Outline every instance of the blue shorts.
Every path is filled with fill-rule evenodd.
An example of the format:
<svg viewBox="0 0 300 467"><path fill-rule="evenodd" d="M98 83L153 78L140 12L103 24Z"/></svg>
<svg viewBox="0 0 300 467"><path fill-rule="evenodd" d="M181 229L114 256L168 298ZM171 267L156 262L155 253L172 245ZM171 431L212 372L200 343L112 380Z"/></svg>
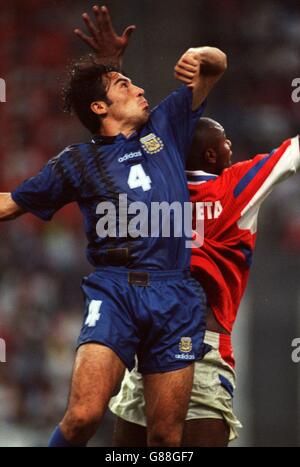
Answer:
<svg viewBox="0 0 300 467"><path fill-rule="evenodd" d="M205 330L206 298L205 293L196 280L191 277L189 271L157 271L145 272L120 268L109 267L97 269L94 273L83 279L82 288L85 298L85 312L83 324L78 341L78 346L86 343L95 342L102 344L112 349L130 370L135 366L135 354L138 360L138 369L142 374L166 372L185 367L196 360L202 358L204 347L203 343Z"/></svg>

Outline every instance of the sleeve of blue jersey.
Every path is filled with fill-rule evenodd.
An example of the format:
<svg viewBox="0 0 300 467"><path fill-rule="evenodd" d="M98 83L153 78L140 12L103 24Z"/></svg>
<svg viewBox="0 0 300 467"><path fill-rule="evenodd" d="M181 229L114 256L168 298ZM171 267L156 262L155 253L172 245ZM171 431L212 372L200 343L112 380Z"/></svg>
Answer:
<svg viewBox="0 0 300 467"><path fill-rule="evenodd" d="M187 86L182 85L179 89L172 93L165 99L153 110L152 117L152 124L157 124L158 128L162 128L162 123L165 127L169 127L176 143L181 153L184 160L192 140L198 120L202 116L207 104L206 99L196 110L192 111L193 96L192 91Z"/></svg>
<svg viewBox="0 0 300 467"><path fill-rule="evenodd" d="M50 160L45 166L36 176L26 180L11 193L12 198L24 211L29 212L41 219L46 221L51 219L55 213L57 211L66 204L74 200L74 194L70 188L69 183L67 186L63 179L55 169L55 164L54 160Z"/></svg>

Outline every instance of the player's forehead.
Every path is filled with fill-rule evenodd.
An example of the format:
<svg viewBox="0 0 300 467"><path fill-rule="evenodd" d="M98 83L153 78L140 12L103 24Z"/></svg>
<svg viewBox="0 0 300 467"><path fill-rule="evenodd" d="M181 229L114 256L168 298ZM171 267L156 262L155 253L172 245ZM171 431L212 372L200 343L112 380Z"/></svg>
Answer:
<svg viewBox="0 0 300 467"><path fill-rule="evenodd" d="M220 133L225 136L225 130L223 126L217 122L215 122L213 123L213 127L216 131L217 130L218 133Z"/></svg>
<svg viewBox="0 0 300 467"><path fill-rule="evenodd" d="M116 71L112 71L108 73L107 74L108 82L108 86L111 87L115 87L118 83L126 81L125 82L131 83L131 80L127 77L121 73Z"/></svg>

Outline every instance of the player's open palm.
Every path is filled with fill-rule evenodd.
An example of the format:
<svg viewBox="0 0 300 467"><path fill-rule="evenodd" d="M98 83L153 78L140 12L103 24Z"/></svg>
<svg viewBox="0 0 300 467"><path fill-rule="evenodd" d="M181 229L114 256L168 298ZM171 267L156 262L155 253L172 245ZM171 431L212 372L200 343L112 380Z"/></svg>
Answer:
<svg viewBox="0 0 300 467"><path fill-rule="evenodd" d="M112 25L111 19L108 10L105 6L99 7L94 5L93 10L95 17L95 22L91 20L88 14L84 13L82 16L85 23L90 33L90 36L86 34L80 29L75 29L74 32L80 38L96 53L98 58L104 61L120 61L128 45L131 34L135 29L135 25L128 26L123 32L121 36L117 35Z"/></svg>

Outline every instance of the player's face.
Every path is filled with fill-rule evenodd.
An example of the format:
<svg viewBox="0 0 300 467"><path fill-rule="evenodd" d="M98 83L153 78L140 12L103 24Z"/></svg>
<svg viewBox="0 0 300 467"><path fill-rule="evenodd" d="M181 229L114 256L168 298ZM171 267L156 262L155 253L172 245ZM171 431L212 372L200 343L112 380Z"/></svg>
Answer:
<svg viewBox="0 0 300 467"><path fill-rule="evenodd" d="M219 173L220 173L226 168L230 167L232 163L232 145L231 141L227 138L224 128L220 125L216 130L218 135L217 138L218 139L217 148L218 157L217 162L217 168Z"/></svg>
<svg viewBox="0 0 300 467"><path fill-rule="evenodd" d="M108 84L107 97L112 103L108 108L108 115L122 124L130 125L135 129L137 129L147 122L149 115L149 105L144 96L144 90L141 88L133 84L130 79L117 72L112 72L108 74L109 83Z"/></svg>

